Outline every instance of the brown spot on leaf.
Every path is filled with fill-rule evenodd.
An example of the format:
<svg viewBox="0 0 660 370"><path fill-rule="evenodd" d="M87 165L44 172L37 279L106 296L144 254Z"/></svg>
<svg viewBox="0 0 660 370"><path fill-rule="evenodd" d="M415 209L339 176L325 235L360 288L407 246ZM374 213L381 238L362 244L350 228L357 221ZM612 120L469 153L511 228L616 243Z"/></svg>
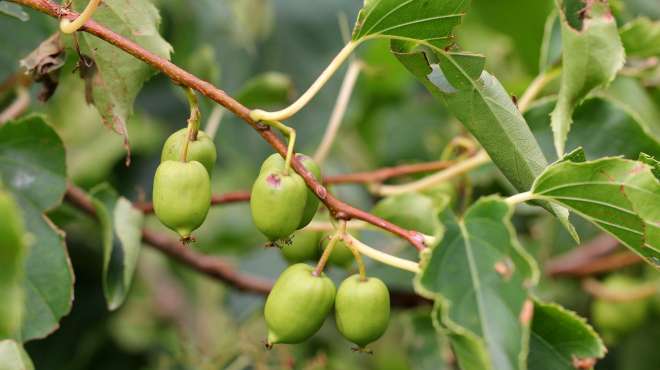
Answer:
<svg viewBox="0 0 660 370"><path fill-rule="evenodd" d="M527 299L523 304L519 317L519 320L522 325L527 326L529 325L533 317L534 306L532 301L531 299Z"/></svg>
<svg viewBox="0 0 660 370"><path fill-rule="evenodd" d="M39 94L40 101L47 101L54 93L58 85L59 79L59 72L65 61L65 52L58 33L53 35L44 41L33 51L20 61L20 65L32 79L42 84L42 89Z"/></svg>
<svg viewBox="0 0 660 370"><path fill-rule="evenodd" d="M594 367L597 361L596 359L591 357L583 358L578 358L577 356L573 355L572 356L572 366L576 369L582 369L586 370L590 369Z"/></svg>
<svg viewBox="0 0 660 370"><path fill-rule="evenodd" d="M508 280L510 279L514 271L515 267L512 262L509 258L506 258L502 260L495 263L494 268L497 273L501 275L503 279Z"/></svg>

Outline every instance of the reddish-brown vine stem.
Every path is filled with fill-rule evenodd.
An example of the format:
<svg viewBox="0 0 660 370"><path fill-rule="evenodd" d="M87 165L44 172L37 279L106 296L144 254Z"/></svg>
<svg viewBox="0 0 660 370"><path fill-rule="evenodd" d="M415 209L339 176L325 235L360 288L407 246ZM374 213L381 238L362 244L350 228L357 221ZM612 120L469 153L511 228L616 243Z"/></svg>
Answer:
<svg viewBox="0 0 660 370"><path fill-rule="evenodd" d="M403 165L383 168L371 171L343 174L325 177L322 182L327 185L339 184L372 183L378 183L391 178L413 174L436 171L444 169L455 163L454 161L434 161L430 162ZM222 194L213 194L211 201L211 205L219 205L250 201L250 191L235 191ZM134 205L144 213L153 213L153 205L149 202L139 202Z"/></svg>
<svg viewBox="0 0 660 370"><path fill-rule="evenodd" d="M193 248L184 247L175 239L148 229L143 229L142 236L144 243L158 250L177 261L197 271L229 284L240 291L259 294L267 294L272 288L272 281L239 272L229 263L222 258L196 253ZM66 201L93 217L96 217L96 211L87 194L81 189L72 184L68 184L65 196ZM391 291L392 304L401 307L412 307L431 303L428 300L411 292L397 291Z"/></svg>
<svg viewBox="0 0 660 370"><path fill-rule="evenodd" d="M250 110L222 90L190 73L167 60L158 56L126 38L91 20L80 29L113 45L148 64L168 76L173 82L193 89L226 108L254 128L276 151L285 157L287 148L285 144L266 126L254 121L250 117ZM422 235L416 231L404 229L369 213L351 206L332 196L323 185L317 182L314 177L295 157L291 164L292 168L303 177L307 185L334 215L340 214L349 219L353 218L362 220L404 238L420 251L426 247ZM75 19L78 14L49 0L9 0L12 2L29 7L53 17L60 18Z"/></svg>

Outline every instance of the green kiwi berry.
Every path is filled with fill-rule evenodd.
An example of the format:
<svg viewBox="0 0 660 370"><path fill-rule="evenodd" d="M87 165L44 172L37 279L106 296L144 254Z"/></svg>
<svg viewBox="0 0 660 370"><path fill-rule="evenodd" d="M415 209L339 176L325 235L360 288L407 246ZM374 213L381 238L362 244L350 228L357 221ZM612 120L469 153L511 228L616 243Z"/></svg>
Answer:
<svg viewBox="0 0 660 370"><path fill-rule="evenodd" d="M267 298L264 311L264 315L269 329L267 345L271 346L277 343L286 343L290 344L299 343L307 339L319 330L333 306L336 290L333 282L323 273L318 277L313 274L314 267L304 264L294 264L286 269L277 280Z"/></svg>
<svg viewBox="0 0 660 370"><path fill-rule="evenodd" d="M198 161L205 167L210 177L217 158L217 154L215 145L212 139L203 131L199 130L197 135L197 139L189 143L187 157L187 161ZM175 161L180 160L182 147L186 141L188 132L187 128L183 128L170 135L163 145L161 156L161 163L168 160Z"/></svg>

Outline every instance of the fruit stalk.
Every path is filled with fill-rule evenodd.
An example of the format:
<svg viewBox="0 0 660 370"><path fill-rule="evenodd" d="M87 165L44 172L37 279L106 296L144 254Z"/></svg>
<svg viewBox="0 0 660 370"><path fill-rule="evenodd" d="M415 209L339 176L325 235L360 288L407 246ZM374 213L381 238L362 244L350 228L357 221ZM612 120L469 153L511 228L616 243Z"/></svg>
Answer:
<svg viewBox="0 0 660 370"><path fill-rule="evenodd" d="M287 151L285 159L285 163L283 171L283 175L287 176L291 168L291 161L294 153L294 149L296 140L296 130L278 121L264 121L263 123L267 125L275 128L281 132L288 138L288 142Z"/></svg>
<svg viewBox="0 0 660 370"><path fill-rule="evenodd" d="M319 276L321 275L328 260L331 254L333 249L340 237L340 233L334 233L331 237L329 242L317 264L313 272L313 276Z"/></svg>
<svg viewBox="0 0 660 370"><path fill-rule="evenodd" d="M190 115L187 121L187 130L186 141L182 147L181 156L181 161L186 163L187 159L188 148L190 142L197 140L198 131L199 131L201 113L200 112L197 97L193 89L191 88L185 88L186 94L190 108Z"/></svg>

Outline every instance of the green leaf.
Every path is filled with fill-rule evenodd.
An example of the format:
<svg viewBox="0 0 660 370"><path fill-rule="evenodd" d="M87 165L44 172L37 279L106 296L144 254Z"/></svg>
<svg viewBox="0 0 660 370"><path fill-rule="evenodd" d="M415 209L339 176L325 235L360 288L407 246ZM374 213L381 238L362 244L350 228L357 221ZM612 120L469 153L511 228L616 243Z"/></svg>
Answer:
<svg viewBox="0 0 660 370"><path fill-rule="evenodd" d="M436 48L430 56L416 49L413 43L392 42L392 51L404 66L420 80L422 84L454 114L480 143L500 170L518 191L528 191L534 180L547 165L547 161L526 122L509 95L497 79L484 70L484 58L478 55L466 53L450 53ZM575 240L580 240L568 219L568 212L564 209L549 205L543 205L556 215ZM438 64L428 64L431 57L439 60Z"/></svg>
<svg viewBox="0 0 660 370"><path fill-rule="evenodd" d="M103 287L108 309L113 310L121 306L131 286L141 247L141 231L144 220L143 213L133 207L131 202L125 198L119 196L108 184L101 184L93 189L90 193L102 228L103 254Z"/></svg>
<svg viewBox="0 0 660 370"><path fill-rule="evenodd" d="M655 140L638 120L643 110L642 100L640 100L640 112L633 112L622 106L617 101L600 97L593 97L588 99L575 110L571 133L566 143L566 150L573 150L582 146L587 157L592 158L621 155L629 159L636 159L642 151L652 155L660 156L660 141ZM549 114L554 107L556 99L549 98L538 102L524 115L545 154L551 159L556 159Z"/></svg>
<svg viewBox="0 0 660 370"><path fill-rule="evenodd" d="M0 235L0 280L0 326L0 338L8 338L15 337L21 324L24 294L23 289L24 265L27 243L22 217L17 204L11 195L0 187Z"/></svg>
<svg viewBox="0 0 660 370"><path fill-rule="evenodd" d="M555 145L558 157L563 156L565 149L565 143L572 121L572 117L575 107L580 104L589 93L595 89L606 85L613 80L618 70L624 65L624 52L618 32L615 20L606 1L592 1L585 3L581 0L555 0L561 21L562 47L562 74L558 102L552 114L551 123L553 129ZM578 20L578 13L582 15Z"/></svg>
<svg viewBox="0 0 660 370"><path fill-rule="evenodd" d="M0 370L34 370L34 366L28 355L22 346L14 340L2 340L0 343Z"/></svg>
<svg viewBox="0 0 660 370"><path fill-rule="evenodd" d="M655 266L660 268L660 206L660 182L653 174L650 166L642 162L618 158L603 158L598 160L576 163L568 160L558 162L548 167L536 181L531 192L538 198L556 202L578 213L597 226L615 237L623 244Z"/></svg>
<svg viewBox="0 0 660 370"><path fill-rule="evenodd" d="M646 17L639 17L625 24L620 30L620 36L625 50L628 57L638 57L643 58L660 56L660 21L657 20L653 21Z"/></svg>
<svg viewBox="0 0 660 370"><path fill-rule="evenodd" d="M27 231L31 234L32 244L27 257L25 286L26 298L21 340L26 341L31 339L44 337L57 328L60 318L69 312L73 297L73 272L71 267L62 232L54 226L43 213L60 204L66 187L65 158L64 148L58 135L47 125L42 117L33 115L17 121L10 121L0 128L0 176L5 186L13 195L19 204Z"/></svg>
<svg viewBox="0 0 660 370"><path fill-rule="evenodd" d="M436 331L431 318L426 310L420 311L409 313L409 324L411 333L409 343L407 343L409 358L415 359L409 363L411 370L446 370L451 368L447 362L448 354L447 338Z"/></svg>
<svg viewBox="0 0 660 370"><path fill-rule="evenodd" d="M293 82L287 75L276 72L266 72L252 78L245 83L237 95L237 100L246 106L251 107L274 107L288 103L291 99L293 88Z"/></svg>
<svg viewBox="0 0 660 370"><path fill-rule="evenodd" d="M633 78L621 76L615 79L609 87L609 88L599 93L599 96L615 105L634 118L649 137L653 138L656 142L660 143L660 113L658 107L644 87L639 81Z"/></svg>
<svg viewBox="0 0 660 370"><path fill-rule="evenodd" d="M461 0L446 0L442 1L432 0L365 0L363 7L360 11L353 32L353 40L356 41L369 36L376 36L423 41L440 48L447 47L453 43L453 28L460 23L469 5L469 1Z"/></svg>
<svg viewBox="0 0 660 370"><path fill-rule="evenodd" d="M575 370L574 361L602 358L607 351L601 340L591 326L587 324L586 320L578 316L574 312L567 310L556 304L547 304L535 300L528 363L528 368L535 370Z"/></svg>
<svg viewBox="0 0 660 370"><path fill-rule="evenodd" d="M134 101L144 83L154 74L154 70L143 62L108 43L88 33L81 33L80 46L83 53L94 60L94 65L86 68L85 77L91 89L91 95L86 98L95 105L105 124L124 137L125 147L129 151L129 137L127 127L127 119L132 115ZM169 59L172 48L159 34L158 29L160 18L157 10L149 0L107 0L102 2L94 14L94 19L115 32L135 42L149 51L161 57ZM75 8L81 9L89 2L86 0L74 0Z"/></svg>
<svg viewBox="0 0 660 370"><path fill-rule="evenodd" d="M416 290L421 294L436 301L439 323L448 331L462 369L494 369L501 370L525 368L529 329L529 323L520 317L529 295L528 289L538 281L538 271L534 261L519 244L510 221L512 210L505 201L497 197L482 198L469 208L461 219L449 215L443 224L447 227L442 241L423 256L421 264L422 270L416 280ZM480 359L476 365L470 362Z"/></svg>
<svg viewBox="0 0 660 370"><path fill-rule="evenodd" d="M7 1L0 1L0 13L20 20L25 22L30 19L29 15L26 13L20 5L14 4Z"/></svg>

